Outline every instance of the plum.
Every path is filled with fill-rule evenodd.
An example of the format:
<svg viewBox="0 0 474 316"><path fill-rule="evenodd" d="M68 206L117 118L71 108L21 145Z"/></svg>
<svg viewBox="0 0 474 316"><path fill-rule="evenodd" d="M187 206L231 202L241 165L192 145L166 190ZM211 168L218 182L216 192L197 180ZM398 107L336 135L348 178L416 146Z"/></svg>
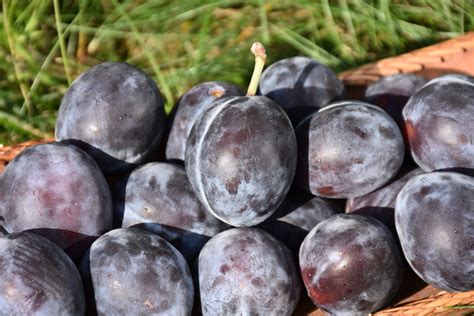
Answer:
<svg viewBox="0 0 474 316"><path fill-rule="evenodd" d="M411 73L401 73L383 77L368 86L365 92L364 100L367 102L378 106L385 110L396 122L401 128L404 126L402 115L403 108L411 96L419 90L422 86L428 82L427 78Z"/></svg>
<svg viewBox="0 0 474 316"><path fill-rule="evenodd" d="M225 82L216 82L212 81L198 84L182 95L176 107L171 127L166 146L166 159L170 160L173 159L184 161L185 157L185 151L186 141L193 126L196 120L209 105L220 98L231 96L242 96L243 92L235 85Z"/></svg>
<svg viewBox="0 0 474 316"><path fill-rule="evenodd" d="M414 160L422 169L428 172L441 169L465 168L474 169L474 131L472 124L474 117L474 78L462 75L445 75L429 81L425 86L412 96L404 108L403 113L410 149Z"/></svg>
<svg viewBox="0 0 474 316"><path fill-rule="evenodd" d="M0 284L0 315L84 315L85 309L84 291L80 275L76 267L69 257L57 246L48 240L38 235L26 232L14 233L4 236L0 236L0 269L1 273Z"/></svg>
<svg viewBox="0 0 474 316"><path fill-rule="evenodd" d="M372 218L351 214L337 214L319 223L306 237L300 249L300 268L304 283L309 296L315 305L332 315L350 315L367 314L378 310L387 304L396 295L402 279L403 267L399 251L388 229L378 221Z"/></svg>
<svg viewBox="0 0 474 316"><path fill-rule="evenodd" d="M396 227L405 257L412 268L424 281L438 288L448 291L474 291L474 178L463 174L451 172L435 172L419 175L411 179L402 189L397 197L395 211Z"/></svg>
<svg viewBox="0 0 474 316"><path fill-rule="evenodd" d="M138 68L123 62L104 62L93 67L79 76L72 84L63 98L59 109L56 127L56 136L57 140L71 139L88 152L97 162L103 171L108 174L121 173L131 169L138 164L143 163L159 146L162 140L166 126L165 119L164 102L159 90L154 81Z"/></svg>
<svg viewBox="0 0 474 316"><path fill-rule="evenodd" d="M80 258L95 238L112 228L112 203L109 189L103 175L94 160L83 151L75 146L67 143L52 143L33 146L23 151L9 164L0 178L0 214L4 219L4 228L10 232L20 232L26 230L31 230L46 237L67 251L74 259Z"/></svg>
<svg viewBox="0 0 474 316"><path fill-rule="evenodd" d="M410 171L406 169L402 169L396 177L386 185L379 189L365 195L347 200L346 208L346 212L367 216L372 216L387 226L396 238L398 238L395 227L395 204L397 196L403 187L411 178L424 173L424 172L421 168L417 168Z"/></svg>
<svg viewBox="0 0 474 316"><path fill-rule="evenodd" d="M298 141L298 163L295 180L300 187L315 195L328 198L351 198L363 195L373 191L387 183L401 168L404 157L404 144L400 129L389 115L378 107L359 101L344 101L334 103L325 107L303 121L295 128Z"/></svg>
<svg viewBox="0 0 474 316"><path fill-rule="evenodd" d="M224 229L227 225L220 221L210 213L206 209L195 196L183 167L175 164L160 162L153 162L141 166L135 169L130 175L127 181L125 191L125 200L122 227L127 227L141 223L157 223L173 227L208 236L212 236Z"/></svg>
<svg viewBox="0 0 474 316"><path fill-rule="evenodd" d="M259 87L260 93L268 97L276 102L286 111L294 125L306 116L334 101L341 99L344 94L344 86L335 73L328 67L308 57L297 56L280 60L271 65L263 72Z"/></svg>
<svg viewBox="0 0 474 316"><path fill-rule="evenodd" d="M291 315L299 301L300 289L297 272L288 249L269 234L256 228L233 228L216 235L205 245L200 254L198 263L200 294L203 315Z"/></svg>
<svg viewBox="0 0 474 316"><path fill-rule="evenodd" d="M293 180L296 166L296 141L295 134L288 117L278 104L264 96L252 96L253 91L246 97L229 97L218 100L205 110L195 123L186 144L185 165L189 180L198 198L211 213L221 220L233 226L253 226L268 218L278 207L287 193Z"/></svg>
<svg viewBox="0 0 474 316"><path fill-rule="evenodd" d="M164 239L156 235L140 229L132 228L119 228L111 231L103 235L93 243L89 253L90 271L98 315L119 315L123 314L138 315L190 315L193 305L194 291L193 284L189 268L185 260L179 252Z"/></svg>
<svg viewBox="0 0 474 316"><path fill-rule="evenodd" d="M268 218L279 206L290 187L296 167L296 138L289 119L277 104L262 95L251 97L230 97L215 102L196 122L188 139L185 164L188 177L197 196L210 212L223 221L234 226L253 226Z"/></svg>

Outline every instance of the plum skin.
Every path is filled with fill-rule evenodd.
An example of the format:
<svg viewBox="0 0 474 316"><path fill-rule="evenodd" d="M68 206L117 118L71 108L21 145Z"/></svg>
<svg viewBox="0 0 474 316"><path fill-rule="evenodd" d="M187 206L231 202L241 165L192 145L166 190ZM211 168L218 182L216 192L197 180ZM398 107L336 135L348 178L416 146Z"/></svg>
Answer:
<svg viewBox="0 0 474 316"><path fill-rule="evenodd" d="M338 214L320 223L307 235L300 249L300 270L309 296L315 305L331 314L347 314L370 313L380 309L390 301L396 294L400 285L403 273L403 266L398 249L390 233L383 224L372 218L350 214Z"/></svg>
<svg viewBox="0 0 474 316"><path fill-rule="evenodd" d="M45 238L32 233L24 232L15 233L0 237L0 269L2 273L0 280L0 314L5 315L85 315L85 304L84 291L80 275L76 267L69 257L57 246Z"/></svg>
<svg viewBox="0 0 474 316"><path fill-rule="evenodd" d="M5 219L3 225L8 232L20 232L29 229L46 237L57 244L71 255L75 255L76 250L81 257L85 246L80 243L90 241L112 228L112 202L110 194L105 178L94 160L82 150L68 143L60 142L33 146L23 151L13 160L9 164L0 178L0 215Z"/></svg>
<svg viewBox="0 0 474 316"><path fill-rule="evenodd" d="M472 124L474 117L474 78L461 75L444 75L430 81L411 97L402 112L411 153L414 160L422 169L428 172L436 170L458 168L474 168L474 147L473 143L474 131Z"/></svg>
<svg viewBox="0 0 474 316"><path fill-rule="evenodd" d="M254 315L291 315L299 301L300 287L297 273L288 249L269 234L256 228L233 228L216 235L206 244L200 254L198 263L200 292L203 315L229 315L233 314Z"/></svg>
<svg viewBox="0 0 474 316"><path fill-rule="evenodd" d="M463 291L469 291L474 289L474 236L474 177L452 172L435 172L420 175L413 178L404 186L397 197L395 209L395 224L406 259L415 272L426 282L436 287L450 292Z"/></svg>
<svg viewBox="0 0 474 316"><path fill-rule="evenodd" d="M193 127L187 141L185 165L187 174L194 191L203 204L214 216L233 226L254 226L269 217L281 203L289 189L294 175L296 164L296 139L291 123L283 110L274 102L262 95L252 97L231 97L218 100L200 116Z"/></svg>
<svg viewBox="0 0 474 316"><path fill-rule="evenodd" d="M404 159L404 147L403 138L400 130L392 118L380 108L360 101L340 101L325 107L303 121L295 129L298 141L298 164L295 179L296 184L305 190L317 196L329 198L351 198L364 195L381 187L394 177L401 167Z"/></svg>
<svg viewBox="0 0 474 316"><path fill-rule="evenodd" d="M125 313L136 314L175 315L190 315L193 305L194 289L189 268L185 260L177 250L161 237L140 229L132 228L120 228L108 232L95 241L90 250L89 259L91 276L98 315L119 314Z"/></svg>
<svg viewBox="0 0 474 316"><path fill-rule="evenodd" d="M209 213L196 197L187 178L186 173L183 167L175 164L167 163L153 162L141 166L132 171L127 181L126 186L125 201L122 227L127 227L142 223L156 223L174 227L207 236L212 236L224 229L227 226Z"/></svg>
<svg viewBox="0 0 474 316"><path fill-rule="evenodd" d="M105 62L94 66L79 76L72 84L63 98L58 113L55 133L57 140L73 140L93 157L106 174L116 174L125 172L142 163L158 148L164 135L166 120L164 109L164 101L159 90L154 81L138 68L123 62Z"/></svg>

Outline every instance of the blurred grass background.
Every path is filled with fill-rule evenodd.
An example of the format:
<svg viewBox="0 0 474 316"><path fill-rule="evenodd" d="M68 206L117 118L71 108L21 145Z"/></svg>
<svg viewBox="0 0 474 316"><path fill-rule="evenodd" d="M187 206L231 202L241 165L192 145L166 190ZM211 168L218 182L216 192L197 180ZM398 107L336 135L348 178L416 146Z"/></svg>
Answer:
<svg viewBox="0 0 474 316"><path fill-rule="evenodd" d="M294 0L290 1L219 1L105 0L49 1L37 0L25 1L3 0L0 28L0 144L9 144L31 139L45 138L53 135L56 113L62 97L72 80L92 65L105 61L125 61L141 68L154 78L166 100L168 111L180 95L196 83L211 80L225 80L236 84L245 89L253 68L253 59L248 51L251 43L258 40L266 45L270 63L282 58L297 55L310 56L338 71L350 68L385 57L399 54L474 30L474 2L470 0L404 1L321 0L317 1Z"/></svg>

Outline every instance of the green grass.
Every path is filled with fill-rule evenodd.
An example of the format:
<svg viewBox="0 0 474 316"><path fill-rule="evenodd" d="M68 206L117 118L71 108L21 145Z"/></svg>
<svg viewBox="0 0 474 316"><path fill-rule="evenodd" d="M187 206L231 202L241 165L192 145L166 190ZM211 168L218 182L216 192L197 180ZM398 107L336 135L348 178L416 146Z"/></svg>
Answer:
<svg viewBox="0 0 474 316"><path fill-rule="evenodd" d="M125 61L142 68L154 78L165 98L168 111L180 95L196 83L209 80L225 80L235 83L245 90L253 68L253 60L249 50L251 43L258 40L266 44L270 63L282 58L295 55L307 55L319 60L337 71L343 70L385 57L401 53L474 30L474 5L472 1L391 1L387 0L369 1L356 0L230 1L203 1L199 0L179 1L125 1L111 0L45 1L39 0L23 1L3 0L0 28L0 143L7 144L53 135L56 112L62 97L71 81L90 66L106 60Z"/></svg>

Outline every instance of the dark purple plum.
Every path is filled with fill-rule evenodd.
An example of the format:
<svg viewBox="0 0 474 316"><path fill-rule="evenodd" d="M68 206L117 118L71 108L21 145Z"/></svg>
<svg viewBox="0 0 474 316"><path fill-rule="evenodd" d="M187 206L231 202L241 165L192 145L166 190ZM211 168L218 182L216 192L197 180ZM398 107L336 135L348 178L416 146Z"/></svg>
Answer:
<svg viewBox="0 0 474 316"><path fill-rule="evenodd" d="M127 181L125 191L125 200L122 227L128 227L136 224L145 223L155 223L165 225L208 236L213 236L228 226L209 213L196 197L189 183L184 167L169 163L152 162L141 166L135 169L130 175Z"/></svg>
<svg viewBox="0 0 474 316"><path fill-rule="evenodd" d="M166 125L163 99L154 81L138 68L123 62L105 62L91 68L79 76L72 84L63 98L59 109L56 127L56 139L61 140L73 140L90 154L97 162L103 171L108 174L124 172L145 161L159 146L165 132Z"/></svg>
<svg viewBox="0 0 474 316"><path fill-rule="evenodd" d="M291 189L281 205L273 215L258 227L266 231L285 244L292 253L295 258L298 258L299 249L306 235L320 222L338 213L344 213L344 203L341 201L316 197L303 191Z"/></svg>
<svg viewBox="0 0 474 316"><path fill-rule="evenodd" d="M462 75L446 75L434 79L430 81L414 95L410 99L402 111L409 143L413 158L420 167L427 172L442 169L465 168L474 169L474 129L472 125L474 118L474 78Z"/></svg>
<svg viewBox="0 0 474 316"><path fill-rule="evenodd" d="M293 57L280 60L271 65L263 72L259 87L261 94L266 96L278 103L288 114L295 126L301 119L334 101L341 99L344 94L344 86L335 73L328 67L308 57Z"/></svg>
<svg viewBox="0 0 474 316"><path fill-rule="evenodd" d="M242 96L243 92L235 85L225 82L204 82L193 87L188 91L182 95L176 107L176 111L174 116L166 146L166 159L170 160L173 159L184 161L185 157L185 152L186 142L192 127L197 119L208 106L220 98L231 96Z"/></svg>
<svg viewBox="0 0 474 316"><path fill-rule="evenodd" d="M346 212L373 217L380 221L387 226L396 238L398 238L395 227L395 204L397 196L403 187L411 178L424 173L424 171L420 168L409 171L403 170L391 181L386 185L379 189L365 195L347 200L346 208Z"/></svg>
<svg viewBox="0 0 474 316"><path fill-rule="evenodd" d="M399 251L391 234L383 224L373 218L350 214L338 214L320 223L307 235L300 249L300 269L307 292L313 303L323 310L333 315L361 315L371 313L380 309L391 301L397 292L401 282L403 273L403 266Z"/></svg>
<svg viewBox="0 0 474 316"><path fill-rule="evenodd" d="M164 239L156 235L140 229L132 228L119 228L111 231L103 235L93 243L89 253L90 271L98 315L190 315L192 310L194 295L193 283L188 265L180 253Z"/></svg>
<svg viewBox="0 0 474 316"><path fill-rule="evenodd" d="M288 191L293 180L296 164L296 140L293 128L286 114L276 103L264 96L254 96L252 97L230 97L218 100L199 117L191 131L187 144L185 165L187 174L196 195L207 209L218 218L232 226L253 226L265 220L278 208Z"/></svg>
<svg viewBox="0 0 474 316"><path fill-rule="evenodd" d="M350 198L364 195L381 187L397 174L403 162L404 156L404 148L403 139L400 129L389 115L378 107L359 101L342 101L323 108L306 119L295 129L298 141L298 163L295 181L302 188L315 195L328 198Z"/></svg>
<svg viewBox="0 0 474 316"><path fill-rule="evenodd" d="M255 228L234 228L215 235L205 246L200 253L198 262L200 295L203 315L291 315L298 303L300 294L300 286L296 268L286 247L266 232Z"/></svg>
<svg viewBox="0 0 474 316"><path fill-rule="evenodd" d="M4 236L0 236L0 315L84 315L85 309L84 291L80 275L76 267L69 257L57 246L48 240L38 235L31 233L24 232L11 234Z"/></svg>
<svg viewBox="0 0 474 316"><path fill-rule="evenodd" d="M46 237L57 244L74 258L81 257L83 253L90 245L95 238L112 228L112 203L109 189L103 175L94 160L83 151L75 146L65 143L51 143L30 147L19 154L14 160L10 162L0 178L0 215L4 220L3 226L11 233L31 230Z"/></svg>
<svg viewBox="0 0 474 316"><path fill-rule="evenodd" d="M397 197L395 211L396 227L406 259L415 272L426 282L438 288L448 291L474 291L474 177L452 172L436 172L419 175L411 179L403 188Z"/></svg>
<svg viewBox="0 0 474 316"><path fill-rule="evenodd" d="M402 115L402 111L409 98L425 84L429 81L426 78L412 73L401 73L383 77L368 86L365 92L364 100L370 103L378 106L385 110L397 123L402 128L404 124Z"/></svg>

